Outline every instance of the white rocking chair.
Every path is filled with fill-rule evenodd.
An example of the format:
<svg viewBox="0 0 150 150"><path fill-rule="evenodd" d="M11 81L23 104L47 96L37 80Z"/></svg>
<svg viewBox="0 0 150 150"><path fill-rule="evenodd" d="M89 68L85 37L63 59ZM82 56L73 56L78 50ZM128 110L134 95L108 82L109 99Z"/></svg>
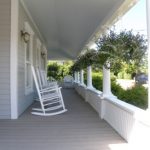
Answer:
<svg viewBox="0 0 150 150"><path fill-rule="evenodd" d="M58 85L57 84L53 84L52 86L52 84L50 85L46 84L46 83L42 77L41 72L39 69L40 68L35 68L35 72L37 79L37 80L39 87L40 90L48 88L46 89L52 89L58 87ZM37 98L36 96L35 101L40 101L38 97Z"/></svg>
<svg viewBox="0 0 150 150"><path fill-rule="evenodd" d="M67 111L65 108L64 101L63 103L63 98L61 92L61 88L56 87L52 89L53 88L46 88L40 89L38 83L34 67L33 66L31 67L34 80L37 91L38 94L41 107L42 108L33 108L31 113L34 115L45 116L50 116L57 115L63 113Z"/></svg>

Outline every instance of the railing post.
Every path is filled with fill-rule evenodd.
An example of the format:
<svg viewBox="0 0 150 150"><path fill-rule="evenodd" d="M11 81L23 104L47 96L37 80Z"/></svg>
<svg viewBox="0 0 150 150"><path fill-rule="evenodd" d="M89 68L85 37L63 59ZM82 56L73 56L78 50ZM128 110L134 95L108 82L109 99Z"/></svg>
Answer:
<svg viewBox="0 0 150 150"><path fill-rule="evenodd" d="M110 69L106 69L103 65L103 97L114 97L114 96L111 91L111 82L110 73Z"/></svg>
<svg viewBox="0 0 150 150"><path fill-rule="evenodd" d="M146 2L147 17L147 31L148 45L148 87L150 87L150 1L148 0ZM148 88L148 110L150 110L150 88Z"/></svg>
<svg viewBox="0 0 150 150"><path fill-rule="evenodd" d="M93 89L92 80L92 68L93 67L89 66L87 68L87 88L92 89Z"/></svg>
<svg viewBox="0 0 150 150"><path fill-rule="evenodd" d="M80 70L80 83L81 85L85 85L84 82L84 71L82 70Z"/></svg>

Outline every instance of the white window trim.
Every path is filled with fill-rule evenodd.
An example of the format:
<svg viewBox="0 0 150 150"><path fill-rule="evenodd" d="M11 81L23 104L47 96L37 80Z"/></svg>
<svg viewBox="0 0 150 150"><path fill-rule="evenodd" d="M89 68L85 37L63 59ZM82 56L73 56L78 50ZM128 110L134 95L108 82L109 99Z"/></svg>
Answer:
<svg viewBox="0 0 150 150"><path fill-rule="evenodd" d="M28 22L25 22L24 25L25 31L29 33L30 35L30 46L29 44L30 48L30 59L32 60L28 61L26 59L26 49L27 45L28 44L24 43L25 55L25 95L28 95L32 93L33 91L33 78L31 73L31 85L28 87L26 87L26 82L27 78L26 73L27 69L26 68L26 64L34 65L33 64L33 39L34 33L31 27Z"/></svg>
<svg viewBox="0 0 150 150"><path fill-rule="evenodd" d="M40 70L41 66L41 49L42 45L39 39L37 37L36 44L36 68L37 66Z"/></svg>

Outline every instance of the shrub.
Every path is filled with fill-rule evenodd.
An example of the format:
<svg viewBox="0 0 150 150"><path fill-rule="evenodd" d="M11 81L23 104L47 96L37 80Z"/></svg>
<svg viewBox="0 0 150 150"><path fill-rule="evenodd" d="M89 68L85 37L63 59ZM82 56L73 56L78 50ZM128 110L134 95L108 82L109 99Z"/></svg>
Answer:
<svg viewBox="0 0 150 150"><path fill-rule="evenodd" d="M111 89L113 94L117 96L120 95L120 92L121 94L124 90L120 85L115 82L117 81L112 81L111 84Z"/></svg>
<svg viewBox="0 0 150 150"><path fill-rule="evenodd" d="M99 90L102 91L103 80L102 75L101 73L92 73L92 82L94 87Z"/></svg>
<svg viewBox="0 0 150 150"><path fill-rule="evenodd" d="M134 105L143 109L146 109L148 106L148 90L144 87L141 85L136 85L136 86L130 89L124 90L121 92L117 94L118 98L126 102Z"/></svg>
<svg viewBox="0 0 150 150"><path fill-rule="evenodd" d="M117 84L115 79L113 76L111 79L111 87L112 93L118 97L118 99L119 99L126 102L136 106L140 108L145 109L148 107L148 90L144 87L141 85L136 85L136 86L126 90L122 88L119 84ZM103 79L102 74L100 73L92 73L92 78L93 86L97 89L101 91L102 91Z"/></svg>
<svg viewBox="0 0 150 150"><path fill-rule="evenodd" d="M92 73L92 82L94 87L99 90L102 91L103 85L103 76L101 72L96 72L98 73ZM116 82L116 80L115 76L113 76L111 77L112 89L113 93L116 94L117 92L118 91L120 90L118 89L122 89L121 86L120 86L114 82Z"/></svg>

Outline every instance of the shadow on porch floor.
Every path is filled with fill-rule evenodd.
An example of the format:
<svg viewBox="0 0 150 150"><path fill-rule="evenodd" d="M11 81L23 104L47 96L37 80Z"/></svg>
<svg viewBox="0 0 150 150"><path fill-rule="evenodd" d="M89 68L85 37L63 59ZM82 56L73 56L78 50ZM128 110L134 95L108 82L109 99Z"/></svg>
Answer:
<svg viewBox="0 0 150 150"><path fill-rule="evenodd" d="M104 121L100 119L97 113L92 109L90 105L83 100L73 89L64 89L62 90L66 108L69 110L65 113L60 115L50 117L46 117L34 116L30 114L31 107L17 120L0 120L0 150L114 150L110 145L118 145L127 143Z"/></svg>

